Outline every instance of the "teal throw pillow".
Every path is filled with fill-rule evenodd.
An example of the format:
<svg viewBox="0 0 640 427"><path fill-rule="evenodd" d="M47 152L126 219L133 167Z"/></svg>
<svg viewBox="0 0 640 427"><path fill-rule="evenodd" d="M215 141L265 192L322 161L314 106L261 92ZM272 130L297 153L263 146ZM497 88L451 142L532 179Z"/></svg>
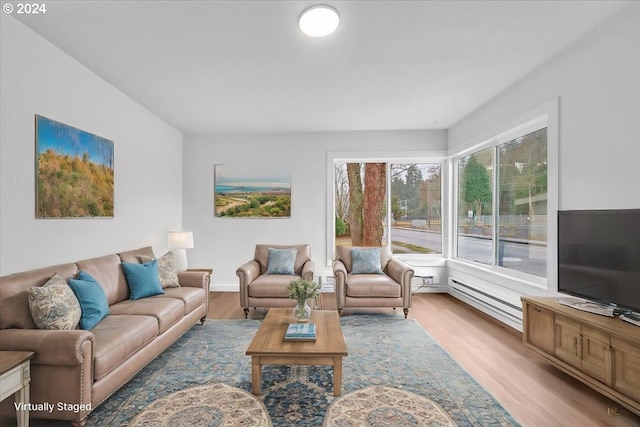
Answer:
<svg viewBox="0 0 640 427"><path fill-rule="evenodd" d="M380 248L352 248L352 267L351 274L383 274L380 261Z"/></svg>
<svg viewBox="0 0 640 427"><path fill-rule="evenodd" d="M297 252L297 248L278 249L274 248L268 248L268 253L269 253L267 270L265 274L294 275L295 273L294 269Z"/></svg>
<svg viewBox="0 0 640 427"><path fill-rule="evenodd" d="M128 283L130 294L130 300L135 300L164 293L159 278L157 259L141 264L123 262L121 265Z"/></svg>
<svg viewBox="0 0 640 427"><path fill-rule="evenodd" d="M80 328L86 330L90 330L109 314L109 307L107 298L105 292L95 278L81 270L77 279L69 279L68 283L77 298L81 308L81 315L79 323Z"/></svg>

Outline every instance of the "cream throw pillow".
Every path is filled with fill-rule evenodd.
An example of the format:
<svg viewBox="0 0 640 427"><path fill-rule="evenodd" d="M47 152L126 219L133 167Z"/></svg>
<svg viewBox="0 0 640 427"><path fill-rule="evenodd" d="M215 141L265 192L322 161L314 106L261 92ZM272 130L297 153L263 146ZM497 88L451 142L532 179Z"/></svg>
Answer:
<svg viewBox="0 0 640 427"><path fill-rule="evenodd" d="M35 286L30 289L28 301L30 312L35 324L39 329L60 330L71 330L77 327L82 314L80 304L73 291L64 279L56 274L41 287Z"/></svg>
<svg viewBox="0 0 640 427"><path fill-rule="evenodd" d="M160 281L162 288L175 288L180 287L178 276L175 266L174 251L170 251L158 259L158 272ZM142 263L152 261L154 258L144 255L139 257Z"/></svg>

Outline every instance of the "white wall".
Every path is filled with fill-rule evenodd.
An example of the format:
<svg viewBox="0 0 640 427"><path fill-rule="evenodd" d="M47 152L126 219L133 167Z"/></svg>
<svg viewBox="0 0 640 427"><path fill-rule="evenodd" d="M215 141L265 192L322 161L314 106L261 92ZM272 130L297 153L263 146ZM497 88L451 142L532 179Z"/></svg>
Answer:
<svg viewBox="0 0 640 427"><path fill-rule="evenodd" d="M182 134L152 114L54 46L10 16L1 14L1 71L0 192L0 275L151 245L158 253L166 250L167 231L181 227L182 165ZM35 160L34 117L35 113L90 132L114 141L115 159L115 218L109 219L35 219Z"/></svg>
<svg viewBox="0 0 640 427"><path fill-rule="evenodd" d="M386 132L344 132L289 134L214 135L185 136L183 159L183 229L194 231L195 249L188 250L189 266L214 269L212 281L215 288L237 289L238 281L234 271L243 263L252 259L256 243L281 244L310 243L312 251L312 257L316 265L316 275L321 275L326 266L327 152L357 152L370 153L378 151L410 152L432 150L446 150L446 133L442 131L392 131ZM273 166L289 170L291 175L292 195L292 215L290 219L261 219L215 218L213 213L214 173L214 164L239 164L265 161Z"/></svg>
<svg viewBox="0 0 640 427"><path fill-rule="evenodd" d="M461 121L448 130L448 147L451 154L467 148L489 129L497 128L555 98L559 99L558 128L558 209L640 208L640 56L637 51L640 44L640 4L636 3L617 16L602 25L592 33ZM521 294L553 294L557 287L557 278L550 274L546 292L522 282L451 260L448 265L449 279L458 279L482 292L517 305ZM466 299L466 301L493 315L492 301L485 305ZM554 259L556 241L550 241L549 259ZM506 323L514 325L513 319L503 319Z"/></svg>
<svg viewBox="0 0 640 427"><path fill-rule="evenodd" d="M640 53L640 4L636 3L542 67L448 130L448 143L450 151L463 146L466 141L483 132L515 117L552 98L559 97L559 209L640 208Z"/></svg>

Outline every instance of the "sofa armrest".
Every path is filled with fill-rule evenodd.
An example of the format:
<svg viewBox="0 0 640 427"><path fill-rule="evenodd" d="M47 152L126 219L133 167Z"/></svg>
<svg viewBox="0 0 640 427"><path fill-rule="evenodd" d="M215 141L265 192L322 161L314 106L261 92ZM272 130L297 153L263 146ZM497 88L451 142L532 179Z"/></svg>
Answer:
<svg viewBox="0 0 640 427"><path fill-rule="evenodd" d="M343 308L346 302L346 292L347 270L345 265L342 261L338 260L334 260L332 264L333 274L335 278L335 292L337 305L339 309Z"/></svg>
<svg viewBox="0 0 640 427"><path fill-rule="evenodd" d="M74 366L82 364L86 359L92 360L95 343L95 337L92 332L78 329L74 330L50 330L28 329L5 329L0 331L0 350L27 351L34 351L35 355L31 362L33 364L67 366Z"/></svg>
<svg viewBox="0 0 640 427"><path fill-rule="evenodd" d="M404 304L407 308L411 306L411 283L414 275L414 271L410 265L396 259L392 259L388 264L386 273L397 282L401 285L401 292Z"/></svg>
<svg viewBox="0 0 640 427"><path fill-rule="evenodd" d="M250 283L257 278L260 274L260 266L257 260L252 260L241 265L236 271L236 274L239 279L239 289L240 303L241 307L246 308L248 307L249 294L247 289Z"/></svg>
<svg viewBox="0 0 640 427"><path fill-rule="evenodd" d="M178 272L178 277L180 286L187 287L192 287L203 288L208 294L210 283L210 273L207 271L190 271L186 271Z"/></svg>
<svg viewBox="0 0 640 427"><path fill-rule="evenodd" d="M302 279L310 281L313 281L315 263L311 260L309 260L304 263L301 273L301 275Z"/></svg>
<svg viewBox="0 0 640 427"><path fill-rule="evenodd" d="M240 288L246 287L248 285L260 275L260 266L258 262L253 260L246 263L241 266L236 270L236 274L239 278L240 284Z"/></svg>

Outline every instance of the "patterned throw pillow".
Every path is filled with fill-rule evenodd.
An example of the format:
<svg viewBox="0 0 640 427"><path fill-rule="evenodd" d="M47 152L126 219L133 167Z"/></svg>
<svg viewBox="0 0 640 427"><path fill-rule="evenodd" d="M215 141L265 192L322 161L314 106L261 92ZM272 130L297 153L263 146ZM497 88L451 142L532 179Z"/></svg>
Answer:
<svg viewBox="0 0 640 427"><path fill-rule="evenodd" d="M32 318L39 329L63 330L71 330L77 327L81 317L81 308L79 302L74 293L65 280L56 274L40 287L31 287L29 294L29 306Z"/></svg>
<svg viewBox="0 0 640 427"><path fill-rule="evenodd" d="M170 251L158 259L158 270L160 282L163 288L173 288L180 287L178 276L175 266L175 257L173 251ZM139 257L141 262L146 263L155 259L149 256L143 255Z"/></svg>
<svg viewBox="0 0 640 427"><path fill-rule="evenodd" d="M351 274L384 274L381 268L380 255L380 248L352 248L352 267Z"/></svg>
<svg viewBox="0 0 640 427"><path fill-rule="evenodd" d="M297 252L297 248L284 249L268 248L269 253L267 270L265 274L294 275L295 273L294 269Z"/></svg>

